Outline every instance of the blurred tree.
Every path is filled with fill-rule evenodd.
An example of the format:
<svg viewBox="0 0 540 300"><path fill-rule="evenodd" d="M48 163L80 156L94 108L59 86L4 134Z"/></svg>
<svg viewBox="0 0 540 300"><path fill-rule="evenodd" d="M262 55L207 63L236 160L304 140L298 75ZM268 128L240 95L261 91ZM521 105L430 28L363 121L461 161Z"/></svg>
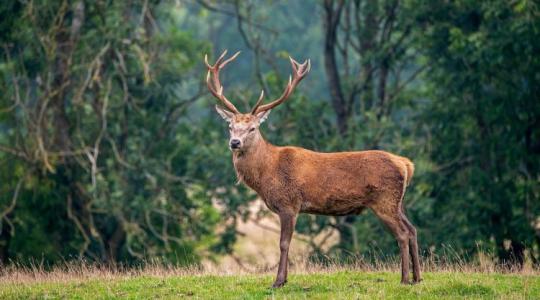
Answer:
<svg viewBox="0 0 540 300"><path fill-rule="evenodd" d="M200 181L200 166L190 158L198 154L191 143L200 142L200 136L208 133L194 130L192 122L185 117L187 109L202 95L194 71L206 43L195 41L188 33L176 29L170 5L144 1L113 2L91 1L43 1L30 2L8 1L2 5L0 26L3 30L1 43L0 84L2 91L0 117L1 203L0 250L2 261L43 257L51 262L73 256L108 262L123 261L128 262L152 257L175 263L194 263L215 241L214 234L219 215L203 190L207 181Z"/></svg>
<svg viewBox="0 0 540 300"><path fill-rule="evenodd" d="M430 85L427 96L433 99L425 108L421 122L429 123L430 133L429 146L434 165L428 180L431 197L436 199L429 213L423 216L426 230L430 232L428 242L437 245L451 241L456 248L469 252L475 251L478 245L485 249L493 250L501 263L523 264L527 251L537 264L539 259L540 229L540 100L540 16L538 3L533 1L479 1L417 1L417 21L424 34L420 41L431 66L425 82Z"/></svg>

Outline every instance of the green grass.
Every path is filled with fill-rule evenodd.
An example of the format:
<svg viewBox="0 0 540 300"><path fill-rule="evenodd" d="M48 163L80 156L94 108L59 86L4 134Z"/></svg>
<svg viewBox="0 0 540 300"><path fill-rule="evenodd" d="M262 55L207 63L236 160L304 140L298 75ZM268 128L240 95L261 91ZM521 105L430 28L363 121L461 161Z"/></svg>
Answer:
<svg viewBox="0 0 540 300"><path fill-rule="evenodd" d="M118 277L83 280L39 281L0 283L0 299L65 298L105 298L109 299L120 298L140 299L145 298L166 298L173 299L182 298L205 299L265 299L269 298L284 299L385 299L389 298L404 299L495 299L540 299L540 276L528 275L514 275L446 272L425 273L423 282L417 285L406 286L399 284L399 277L398 273L342 271L331 273L290 275L288 285L280 289L271 289L272 275L241 275L237 276L195 275L157 277L146 276Z"/></svg>

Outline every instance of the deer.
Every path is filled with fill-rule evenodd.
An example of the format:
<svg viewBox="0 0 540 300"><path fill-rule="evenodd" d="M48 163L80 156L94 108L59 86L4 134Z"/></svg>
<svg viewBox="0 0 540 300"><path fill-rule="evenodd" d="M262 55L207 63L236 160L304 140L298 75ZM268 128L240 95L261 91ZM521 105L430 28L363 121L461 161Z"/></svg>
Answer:
<svg viewBox="0 0 540 300"><path fill-rule="evenodd" d="M421 276L416 229L406 216L403 199L414 173L414 164L407 158L383 151L377 150L325 153L292 146L276 146L265 140L259 127L268 117L271 110L286 101L312 67L309 58L301 64L289 56L293 73L280 97L263 105L264 89L250 113L241 113L224 94L219 75L220 71L241 53L238 52L226 60L226 49L213 65L209 64L207 54L204 59L207 69L206 83L210 92L222 105L215 105L218 114L228 123L230 136L229 147L232 152L232 160L238 179L257 193L269 209L279 217L280 225L280 254L277 275L272 287L279 288L287 283L288 269L288 253L296 222L297 216L301 213L335 216L356 215L368 207L386 226L396 239L400 251L402 284L414 284L422 281ZM413 281L409 281L409 267L412 257Z"/></svg>

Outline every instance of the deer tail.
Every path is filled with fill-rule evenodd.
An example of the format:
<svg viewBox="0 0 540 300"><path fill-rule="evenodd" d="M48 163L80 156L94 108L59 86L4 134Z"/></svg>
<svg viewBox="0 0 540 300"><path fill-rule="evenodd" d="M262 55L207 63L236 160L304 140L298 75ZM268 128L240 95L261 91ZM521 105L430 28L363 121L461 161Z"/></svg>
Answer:
<svg viewBox="0 0 540 300"><path fill-rule="evenodd" d="M414 172L414 164L408 159L404 158L404 162L406 167L406 180L407 186L409 186L413 176Z"/></svg>

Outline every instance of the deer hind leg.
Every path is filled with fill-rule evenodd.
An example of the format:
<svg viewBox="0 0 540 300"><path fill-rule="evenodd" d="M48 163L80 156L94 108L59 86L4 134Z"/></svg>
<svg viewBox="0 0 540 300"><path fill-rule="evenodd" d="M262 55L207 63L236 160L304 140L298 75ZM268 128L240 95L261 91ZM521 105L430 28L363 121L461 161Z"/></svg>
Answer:
<svg viewBox="0 0 540 300"><path fill-rule="evenodd" d="M410 244L410 253L412 258L413 270L413 283L417 283L422 281L421 277L421 273L419 259L419 255L417 237L417 233L416 229L408 219L403 208L402 209L402 218L409 231L410 235L409 246Z"/></svg>
<svg viewBox="0 0 540 300"><path fill-rule="evenodd" d="M396 239L398 243L400 249L401 265L401 284L409 284L409 273L410 255L409 251L410 231L406 224L402 218L402 213L399 211L390 213L384 211L380 211L373 207L374 212L389 229Z"/></svg>

